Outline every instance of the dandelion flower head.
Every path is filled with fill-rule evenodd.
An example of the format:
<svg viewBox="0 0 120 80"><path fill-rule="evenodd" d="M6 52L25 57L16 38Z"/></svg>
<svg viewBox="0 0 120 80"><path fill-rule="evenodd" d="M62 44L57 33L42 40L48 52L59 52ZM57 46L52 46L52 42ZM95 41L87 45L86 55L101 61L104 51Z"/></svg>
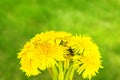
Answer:
<svg viewBox="0 0 120 80"><path fill-rule="evenodd" d="M96 73L98 73L99 68L102 68L101 63L101 57L100 53L98 49L98 46L94 43L93 42L90 37L86 36L75 36L74 38L69 44L75 52L75 56L73 56L74 66L76 70L77 68L77 72L80 74L82 73L83 78L87 78L91 79L91 77L96 75Z"/></svg>
<svg viewBox="0 0 120 80"><path fill-rule="evenodd" d="M64 32L59 32L57 33L53 31L48 32L39 34L38 34L34 37L28 42L24 45L23 49L19 52L18 57L19 59L20 57L21 69L22 70L29 76L34 75L36 75L40 73L40 70L45 70L46 68L55 67L53 66L57 65L57 61L63 61L64 59L64 47L60 46L59 43L60 45L60 41L61 39L65 40L64 38L71 36L71 35Z"/></svg>

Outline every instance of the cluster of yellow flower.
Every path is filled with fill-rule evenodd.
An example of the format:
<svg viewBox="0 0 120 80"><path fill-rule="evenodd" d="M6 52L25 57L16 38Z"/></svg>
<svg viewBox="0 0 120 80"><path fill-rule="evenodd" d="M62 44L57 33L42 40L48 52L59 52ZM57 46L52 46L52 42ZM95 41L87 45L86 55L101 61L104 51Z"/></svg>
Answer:
<svg viewBox="0 0 120 80"><path fill-rule="evenodd" d="M41 71L41 70L50 69L55 67L59 67L61 62L62 66L62 68L64 72L66 71L71 72L72 70L74 74L74 71L76 71L80 74L82 74L83 78L87 78L91 79L91 77L96 75L96 73L98 73L99 68L102 68L101 63L101 57L100 53L98 49L98 46L94 43L93 42L89 36L74 36L69 33L65 32L59 32L51 31L39 34L38 34L28 42L24 45L23 49L19 52L18 57L20 59L21 69L22 70L29 76L33 75L37 75L42 72ZM57 72L60 73L60 70ZM65 75L67 76L66 72Z"/></svg>

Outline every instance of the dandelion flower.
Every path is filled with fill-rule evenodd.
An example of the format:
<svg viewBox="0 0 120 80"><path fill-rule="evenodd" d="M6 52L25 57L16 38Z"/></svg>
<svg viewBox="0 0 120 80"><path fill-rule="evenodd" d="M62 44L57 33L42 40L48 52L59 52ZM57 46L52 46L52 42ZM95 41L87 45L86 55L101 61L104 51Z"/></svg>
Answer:
<svg viewBox="0 0 120 80"><path fill-rule="evenodd" d="M99 68L102 68L101 63L101 57L100 53L96 44L92 42L91 38L87 36L76 36L73 40L69 45L71 45L72 49L73 49L77 52L75 54L77 55L73 56L74 66L77 70L77 71L80 75L82 73L83 78L87 78L91 79L91 77L96 75L96 73L98 73Z"/></svg>
<svg viewBox="0 0 120 80"><path fill-rule="evenodd" d="M53 66L58 65L57 62L58 61L63 61L64 59L64 50L65 50L63 46L60 45L61 41L62 40L66 40L63 38L67 38L66 37L71 35L64 32L59 32L57 33L53 31L51 31L49 32L38 34L28 42L25 45L21 51L19 52L18 57L19 59L20 57L21 70L23 70L28 76L35 75L39 74L40 72L40 70L45 70L46 68L55 67Z"/></svg>

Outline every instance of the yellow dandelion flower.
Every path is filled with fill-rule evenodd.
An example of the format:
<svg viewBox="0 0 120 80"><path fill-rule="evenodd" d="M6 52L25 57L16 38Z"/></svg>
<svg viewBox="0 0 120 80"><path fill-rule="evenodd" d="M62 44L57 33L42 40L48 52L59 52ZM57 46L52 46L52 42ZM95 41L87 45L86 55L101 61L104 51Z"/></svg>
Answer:
<svg viewBox="0 0 120 80"><path fill-rule="evenodd" d="M73 40L69 45L71 45L72 49L73 49L77 52L75 54L77 55L73 56L74 66L77 70L77 71L80 75L82 73L83 78L87 78L91 79L91 77L96 75L96 73L98 73L99 68L102 68L101 63L101 57L100 53L96 44L92 42L91 38L87 36L82 36L84 37L80 36L76 36Z"/></svg>
<svg viewBox="0 0 120 80"><path fill-rule="evenodd" d="M66 40L63 38L67 38L66 37L71 35L64 32L57 32L57 33L53 31L51 31L49 32L38 34L28 42L25 45L19 54L18 53L18 58L20 58L21 70L22 70L29 76L34 75L36 75L41 72L38 70L45 70L46 68L55 67L53 66L58 65L57 62L58 61L63 61L64 59L64 54L65 46L64 48L61 44L60 46L61 40Z"/></svg>

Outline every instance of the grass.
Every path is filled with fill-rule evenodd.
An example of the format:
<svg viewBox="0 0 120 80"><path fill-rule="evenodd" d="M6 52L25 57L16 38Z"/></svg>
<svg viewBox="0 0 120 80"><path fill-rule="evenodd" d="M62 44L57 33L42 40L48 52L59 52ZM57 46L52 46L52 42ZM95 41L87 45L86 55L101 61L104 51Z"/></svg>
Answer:
<svg viewBox="0 0 120 80"><path fill-rule="evenodd" d="M103 64L104 68L100 70L98 75L92 79L95 80L120 80L120 52L119 48L120 42L120 36L119 38L120 32L120 17L119 19L120 13L120 1L118 0L63 0L65 1L57 0L1 0L0 3L0 80L50 80L50 74L49 76L47 70L43 72L43 74L33 77L28 78L23 72L19 70L20 64L19 66L19 61L17 58L17 54L26 42L38 33L51 30L60 31L64 31L69 32L73 34L85 34L90 35L93 39L98 45L100 49L100 51L103 57ZM76 74L74 80L80 80L81 77Z"/></svg>

